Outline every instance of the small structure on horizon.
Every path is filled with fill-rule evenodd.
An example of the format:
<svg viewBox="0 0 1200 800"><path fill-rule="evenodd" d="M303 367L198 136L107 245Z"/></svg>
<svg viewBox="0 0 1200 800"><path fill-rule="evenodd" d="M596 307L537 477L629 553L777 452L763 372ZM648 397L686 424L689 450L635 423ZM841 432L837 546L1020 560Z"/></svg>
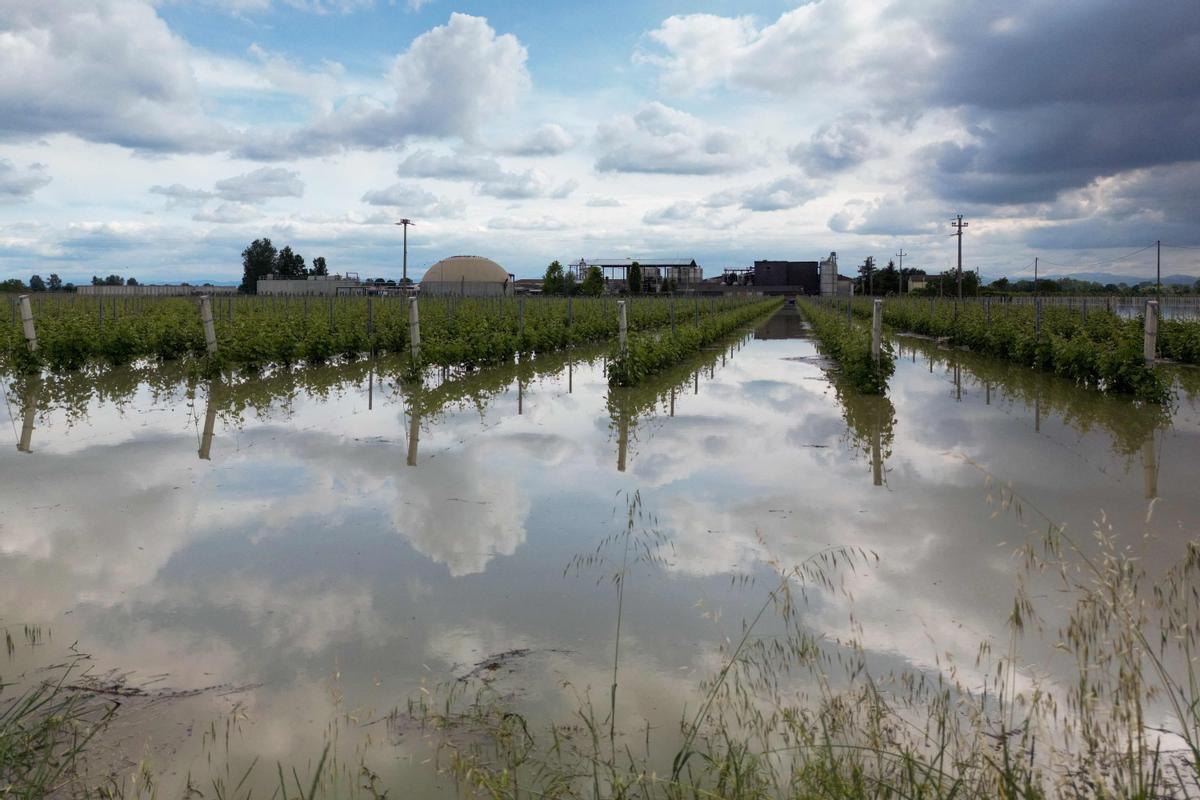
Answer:
<svg viewBox="0 0 1200 800"><path fill-rule="evenodd" d="M311 275L301 278L279 278L269 274L257 280L255 292L259 295L295 295L328 296L365 293L366 289L355 272L346 276L338 275Z"/></svg>
<svg viewBox="0 0 1200 800"><path fill-rule="evenodd" d="M839 284L837 268L837 259L836 252L831 252L828 258L822 259L819 263L820 296L833 296L839 293Z"/></svg>
<svg viewBox="0 0 1200 800"><path fill-rule="evenodd" d="M641 270L644 290L651 292L657 291L666 284L671 284L679 291L687 291L699 285L703 279L703 270L694 259L653 259L631 258L609 259L581 259L568 264L568 268L574 275L576 281L581 283L590 267L599 267L607 283L614 283L617 288L626 288L628 284L628 272L634 263L638 264Z"/></svg>

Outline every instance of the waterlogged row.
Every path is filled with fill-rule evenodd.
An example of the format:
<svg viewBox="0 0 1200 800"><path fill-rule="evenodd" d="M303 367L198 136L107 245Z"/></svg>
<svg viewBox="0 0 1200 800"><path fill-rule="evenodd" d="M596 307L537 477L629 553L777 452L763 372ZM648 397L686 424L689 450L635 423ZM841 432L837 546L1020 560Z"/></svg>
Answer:
<svg viewBox="0 0 1200 800"><path fill-rule="evenodd" d="M837 363L843 380L857 391L866 394L885 394L889 379L895 370L894 357L889 343L882 340L878 360L873 356L871 345L871 332L865 327L848 320L844 314L839 315L831 305L819 304L813 301L804 301L800 306L820 342L822 350Z"/></svg>
<svg viewBox="0 0 1200 800"><path fill-rule="evenodd" d="M659 335L648 333L630 338L625 348L617 350L607 364L606 371L610 384L618 386L632 386L649 376L701 350L739 327L776 310L782 305L782 298L774 298L728 306L718 313L673 323L670 328Z"/></svg>
<svg viewBox="0 0 1200 800"><path fill-rule="evenodd" d="M1123 319L1097 303L1097 308L1035 307L1008 304L995 297L960 303L950 299L894 298L883 302L883 321L898 331L946 338L951 344L1055 373L1093 390L1131 395L1146 401L1162 403L1170 399L1170 380L1145 362L1143 346L1143 318ZM870 299L853 300L854 315L868 318L872 312ZM1172 330L1188 331L1189 326L1200 329L1200 322L1171 321ZM846 299L830 302L829 307L845 309Z"/></svg>
<svg viewBox="0 0 1200 800"><path fill-rule="evenodd" d="M336 358L353 358L368 352L410 352L409 302L404 298L368 297L218 297L211 300L218 348L216 356L208 357L197 298L98 298L42 295L32 298L38 348L33 354L27 346L14 302L6 324L0 325L0 358L25 371L47 367L56 371L77 369L93 362L119 366L143 357L164 360L192 358L211 364L250 367L324 362ZM428 298L419 299L420 357L415 366L478 366L507 362L518 354L543 353L569 346L615 338L618 326L617 300L610 298ZM628 328L633 333L664 327L674 321L695 323L755 302L757 298L680 298L626 298Z"/></svg>

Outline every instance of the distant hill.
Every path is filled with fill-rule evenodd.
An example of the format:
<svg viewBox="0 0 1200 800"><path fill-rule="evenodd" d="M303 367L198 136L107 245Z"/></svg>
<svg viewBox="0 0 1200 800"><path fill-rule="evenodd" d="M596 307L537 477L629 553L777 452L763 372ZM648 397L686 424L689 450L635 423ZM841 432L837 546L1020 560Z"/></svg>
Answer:
<svg viewBox="0 0 1200 800"><path fill-rule="evenodd" d="M1056 275L1048 274L1044 276L1049 279L1068 278L1105 284L1109 283L1134 285L1145 282L1153 283L1155 279L1153 275L1148 277L1142 276L1121 275L1097 272L1082 272L1063 275ZM1162 284L1176 284L1193 285L1199 277L1180 274L1162 276Z"/></svg>

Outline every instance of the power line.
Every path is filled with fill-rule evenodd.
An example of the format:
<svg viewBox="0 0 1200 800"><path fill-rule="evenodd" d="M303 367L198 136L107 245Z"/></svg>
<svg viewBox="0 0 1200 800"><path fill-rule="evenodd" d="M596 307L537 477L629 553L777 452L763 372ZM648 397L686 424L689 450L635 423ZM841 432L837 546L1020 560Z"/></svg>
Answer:
<svg viewBox="0 0 1200 800"><path fill-rule="evenodd" d="M1152 243L1144 247L1126 254L1103 260L1081 264L1066 264L1047 261L1046 263L1053 266L1076 269L1109 264L1124 260L1128 258L1154 248L1156 245Z"/></svg>

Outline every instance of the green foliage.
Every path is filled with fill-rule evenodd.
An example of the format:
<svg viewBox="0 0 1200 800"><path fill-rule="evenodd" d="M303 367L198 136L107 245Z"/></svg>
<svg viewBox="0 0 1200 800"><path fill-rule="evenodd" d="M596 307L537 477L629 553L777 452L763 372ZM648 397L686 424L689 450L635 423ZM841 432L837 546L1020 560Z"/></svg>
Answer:
<svg viewBox="0 0 1200 800"><path fill-rule="evenodd" d="M35 356L28 353L14 306L0 326L0 358L22 371L47 367L55 371L79 369L90 364L123 364L143 357L161 361L185 358L211 365L256 368L354 358L369 352L410 353L407 298L373 297L340 297L336 298L217 296L211 298L219 352L213 360L207 354L196 298L104 297L46 294L32 299L40 347ZM542 354L570 346L613 339L617 333L617 312L612 299L574 298L569 315L567 298L459 298L423 297L419 300L422 346L415 372L427 366L472 368L509 362L518 354ZM629 329L636 333L670 325L672 307L667 299L647 298L627 300ZM703 304L705 316L749 302L744 299L730 305Z"/></svg>
<svg viewBox="0 0 1200 800"><path fill-rule="evenodd" d="M1143 361L1143 318L1124 319L1101 308L1089 309L1086 318L1082 311L1056 305L1043 304L1040 332L1035 324L1035 307L1031 304L1009 304L994 302L988 307L974 300L960 304L953 300L907 299L884 303L884 322L898 330L947 339L952 344L1065 376L1079 384L1100 391L1132 395L1141 400L1165 404L1170 398L1169 382ZM1186 338L1188 329L1200 330L1200 322L1178 322L1172 329L1172 348ZM856 304L855 313L869 314L866 304Z"/></svg>
<svg viewBox="0 0 1200 800"><path fill-rule="evenodd" d="M781 299L706 298L703 302L704 309L698 324L687 303L682 304L674 332L669 330L638 336L630 335L625 353L614 351L606 367L609 384L617 386L633 386L648 376L683 359L748 322L778 308L783 303Z"/></svg>
<svg viewBox="0 0 1200 800"><path fill-rule="evenodd" d="M634 260L628 271L628 289L631 294L641 294L643 287L643 274L639 263Z"/></svg>
<svg viewBox="0 0 1200 800"><path fill-rule="evenodd" d="M243 276L239 289L242 293L255 294L257 289L257 281L272 273L277 253L276 249L269 238L255 239L242 253L243 265Z"/></svg>
<svg viewBox="0 0 1200 800"><path fill-rule="evenodd" d="M327 276L328 272L326 260L324 257L318 256L313 259L312 263L311 274L317 276Z"/></svg>
<svg viewBox="0 0 1200 800"><path fill-rule="evenodd" d="M48 279L48 287L49 291L61 291L63 287L62 279L55 273L51 273Z"/></svg>
<svg viewBox="0 0 1200 800"><path fill-rule="evenodd" d="M46 291L46 284L39 274L35 274L31 276L29 283L29 290L37 292Z"/></svg>
<svg viewBox="0 0 1200 800"><path fill-rule="evenodd" d="M586 296L598 296L602 294L604 290L604 280L603 275L599 267L594 266L589 268L583 280L579 286L579 293Z"/></svg>
<svg viewBox="0 0 1200 800"><path fill-rule="evenodd" d="M293 252L289 246L285 246L277 253L272 266L272 273L281 279L297 279L304 278L307 274L305 261L301 255Z"/></svg>
<svg viewBox="0 0 1200 800"><path fill-rule="evenodd" d="M562 266L559 261L555 260L548 265L543 280L543 294L550 295L564 294L564 271Z"/></svg>
<svg viewBox="0 0 1200 800"><path fill-rule="evenodd" d="M26 288L24 283L19 278L11 278L0 281L0 291L13 293L25 291Z"/></svg>
<svg viewBox="0 0 1200 800"><path fill-rule="evenodd" d="M877 362L871 355L871 333L866 327L859 325L848 325L844 314L812 301L801 302L800 308L812 327L826 355L838 364L844 382L860 393L877 395L886 393L888 381L895 370L895 361L890 342L884 340L881 344L880 358Z"/></svg>

